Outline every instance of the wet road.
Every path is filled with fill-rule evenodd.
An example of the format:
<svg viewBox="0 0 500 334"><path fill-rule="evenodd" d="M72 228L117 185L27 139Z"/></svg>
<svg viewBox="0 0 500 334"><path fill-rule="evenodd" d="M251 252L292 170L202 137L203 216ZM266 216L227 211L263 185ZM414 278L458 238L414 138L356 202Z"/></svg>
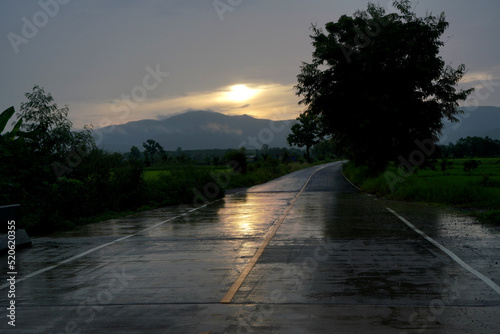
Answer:
<svg viewBox="0 0 500 334"><path fill-rule="evenodd" d="M452 211L431 206L386 201L359 193L340 174L341 163L333 163L300 171L199 208L166 208L111 221L85 226L73 231L33 239L34 247L17 253L16 310L16 329L7 324L8 284L0 285L0 333L290 333L498 333L500 329L500 234ZM1 277L7 277L6 256L1 256Z"/></svg>

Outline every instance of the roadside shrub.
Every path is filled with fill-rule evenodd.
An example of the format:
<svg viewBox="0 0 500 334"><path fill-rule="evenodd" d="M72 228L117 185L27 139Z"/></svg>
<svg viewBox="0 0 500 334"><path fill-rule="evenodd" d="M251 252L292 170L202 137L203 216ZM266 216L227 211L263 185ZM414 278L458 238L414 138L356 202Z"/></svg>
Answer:
<svg viewBox="0 0 500 334"><path fill-rule="evenodd" d="M143 166L141 162L136 160L132 160L113 170L110 180L110 189L113 194L113 206L118 210L134 210L141 206L144 200L145 182L143 178Z"/></svg>
<svg viewBox="0 0 500 334"><path fill-rule="evenodd" d="M464 163L464 168L463 166L464 171L468 173L470 175L472 171L473 170L478 168L480 163L480 162L472 159L465 162Z"/></svg>
<svg viewBox="0 0 500 334"><path fill-rule="evenodd" d="M245 174L248 172L246 154L244 150L233 150L228 152L224 155L224 159L227 163L231 163L231 167L232 167L234 172Z"/></svg>
<svg viewBox="0 0 500 334"><path fill-rule="evenodd" d="M147 191L146 196L148 203L158 203L163 206L166 205L175 205L183 203L188 204L192 204L196 197L201 195L209 200L213 200L224 196L224 190L219 187L214 187L214 181L210 174L215 169L209 168L200 168L194 165L188 164L183 165L178 165L174 166L170 169L170 173L161 173L156 180L146 182L146 187Z"/></svg>

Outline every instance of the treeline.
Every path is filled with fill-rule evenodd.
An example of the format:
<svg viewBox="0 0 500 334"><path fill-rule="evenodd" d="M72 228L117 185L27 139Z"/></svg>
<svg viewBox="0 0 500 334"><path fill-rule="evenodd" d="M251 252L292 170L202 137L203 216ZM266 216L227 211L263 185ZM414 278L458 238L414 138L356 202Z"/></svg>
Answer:
<svg viewBox="0 0 500 334"><path fill-rule="evenodd" d="M42 234L71 227L90 218L110 212L123 212L151 206L170 205L192 201L195 194L194 188L211 183L210 169L197 169L188 161L174 160L169 163L176 166L168 175L164 175L161 180L149 184L143 179L144 164L141 160L128 159L121 154L106 152L96 147L90 128L77 132L71 130L72 124L68 119L68 107L59 108L50 93L46 93L42 88L35 86L32 92L26 93L27 102L23 103L11 131L6 131L8 123L14 119L15 111L12 106L0 114L0 201L2 205L21 203L22 211L21 228L26 228L30 234Z"/></svg>
<svg viewBox="0 0 500 334"><path fill-rule="evenodd" d="M489 158L493 158L500 157L500 140L493 139L487 136L488 137L468 137L459 139L456 143L451 143L447 145L441 145L440 149L442 157L447 158L472 158L476 157Z"/></svg>
<svg viewBox="0 0 500 334"><path fill-rule="evenodd" d="M175 161L187 161L199 165L208 165L219 166L224 163L228 152L235 151L234 149L215 149L193 150L183 150L181 146L174 151L166 151L159 143L152 139L149 139L143 143L144 150L142 152L138 147L133 146L130 151L124 154L125 159L139 160L144 162L146 168L161 168L164 163L168 164ZM276 147L269 147L266 143L259 149L242 149L250 162L255 162L265 160L269 158L277 159L283 162L306 161L306 155L304 151L298 148ZM337 157L332 147L327 143L320 142L312 149L314 158L318 160L333 159Z"/></svg>
<svg viewBox="0 0 500 334"><path fill-rule="evenodd" d="M305 162L304 151L293 148L271 148L265 144L259 150L224 150L184 151L180 148L172 152L165 151L158 142L151 139L142 144L142 150L134 146L127 154L107 152L96 147L91 128L87 127L82 131L72 131L72 124L68 118L68 107L59 108L50 93L46 93L42 88L35 86L32 92L26 93L27 102L22 103L18 115L12 106L0 114L0 205L21 204L22 218L18 228L26 228L30 234L45 234L53 231L67 229L83 223L115 216L128 212L184 203L193 204L222 197L225 187L244 187L267 181L291 171L290 161ZM334 155L330 144L322 141L313 150L321 160ZM145 171L162 171L153 179L145 178ZM230 183L218 184L216 180L228 180L227 175L231 175ZM7 132L8 122L12 122L12 129ZM206 188L215 183L219 189Z"/></svg>

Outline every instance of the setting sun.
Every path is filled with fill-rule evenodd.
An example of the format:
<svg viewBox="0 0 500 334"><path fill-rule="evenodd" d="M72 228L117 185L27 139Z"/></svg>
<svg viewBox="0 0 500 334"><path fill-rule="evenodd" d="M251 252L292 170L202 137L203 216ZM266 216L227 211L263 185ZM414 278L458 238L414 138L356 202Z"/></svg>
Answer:
<svg viewBox="0 0 500 334"><path fill-rule="evenodd" d="M259 91L256 89L252 89L242 84L237 84L239 85L234 85L230 87L230 91L226 93L226 98L229 100L237 102L243 102L248 100L254 96Z"/></svg>

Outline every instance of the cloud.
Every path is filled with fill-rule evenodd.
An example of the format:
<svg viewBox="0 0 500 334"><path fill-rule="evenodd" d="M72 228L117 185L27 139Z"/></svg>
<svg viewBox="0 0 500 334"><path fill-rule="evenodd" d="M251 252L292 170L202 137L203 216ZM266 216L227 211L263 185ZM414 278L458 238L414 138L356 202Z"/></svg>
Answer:
<svg viewBox="0 0 500 334"><path fill-rule="evenodd" d="M145 3L128 0L94 1L71 1L68 5L60 6L59 12L27 43L19 46L20 52L16 54L7 38L3 38L0 57L7 66L1 67L1 76L10 80L0 91L0 101L4 101L5 108L11 105L18 107L25 99L23 93L30 90L34 84L39 84L52 93L59 105L70 105L70 117L77 127L87 124L118 124L146 118L165 118L188 109L210 109L229 114L245 113L256 117L278 119L293 119L304 109L297 105L298 100L290 83L295 82L302 61L310 61L312 52L309 27L313 21L320 27L344 14L351 15L355 10L366 8L366 1L357 0L351 1L249 1L226 12L222 23L211 1L152 0ZM445 11L451 24L446 36L453 36L443 48L444 59L455 64L464 62L472 71L461 81L465 85L478 86L489 72L497 83L500 76L500 67L491 67L498 63L499 0L483 0L481 7L471 0L436 1L422 0L416 8L418 15L424 15L427 10L437 13ZM111 101L131 92L135 86L141 85L146 72L144 68L157 65L171 74L157 89L148 92L147 98L126 113L111 111ZM10 32L22 35L23 17L30 19L41 9L37 2L3 1L0 13L0 36L7 36ZM230 86L242 84L261 91L249 100L231 102L217 99L230 91ZM500 103L497 87L488 101L480 102L490 105ZM393 0L383 0L380 4L388 9Z"/></svg>
<svg viewBox="0 0 500 334"><path fill-rule="evenodd" d="M275 120L295 119L301 111L297 103L298 99L295 94L292 85L285 85L276 83L258 84L244 83L257 92L242 105L240 101L233 101L227 98L226 94L230 86L220 87L212 91L192 92L186 92L184 96L165 98L149 97L130 108L114 108L112 103L108 101L94 104L89 113L89 104L70 104L70 115L79 115L78 119L72 118L76 127L82 127L86 124L91 123L97 128L115 124L120 124L143 119L165 119L188 110L210 110L230 115L241 115L241 109L245 109L245 114L258 118L263 118Z"/></svg>
<svg viewBox="0 0 500 334"><path fill-rule="evenodd" d="M463 78L460 81L461 84L470 84L484 82L494 81L498 81L499 77L494 78L494 76L492 72L488 72L482 71L484 72L473 72L465 74Z"/></svg>
<svg viewBox="0 0 500 334"><path fill-rule="evenodd" d="M250 107L250 104L244 104L244 105L232 108L235 109L242 109Z"/></svg>
<svg viewBox="0 0 500 334"><path fill-rule="evenodd" d="M472 71L466 73L460 81L460 84L479 84L493 81L498 83L500 80L500 64L495 65L487 67L480 70Z"/></svg>

